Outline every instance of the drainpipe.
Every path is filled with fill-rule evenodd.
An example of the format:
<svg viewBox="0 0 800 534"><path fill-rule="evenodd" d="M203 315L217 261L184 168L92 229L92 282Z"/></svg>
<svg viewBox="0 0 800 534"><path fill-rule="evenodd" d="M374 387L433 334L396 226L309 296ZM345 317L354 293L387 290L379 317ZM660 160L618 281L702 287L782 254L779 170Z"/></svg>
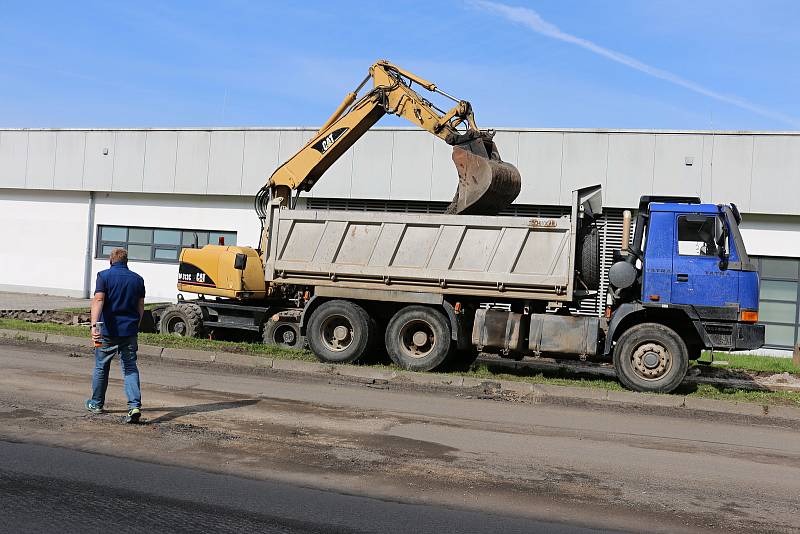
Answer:
<svg viewBox="0 0 800 534"><path fill-rule="evenodd" d="M86 239L83 293L84 298L91 298L91 278L93 254L94 234L95 204L95 192L89 191L89 204L87 220L87 230Z"/></svg>

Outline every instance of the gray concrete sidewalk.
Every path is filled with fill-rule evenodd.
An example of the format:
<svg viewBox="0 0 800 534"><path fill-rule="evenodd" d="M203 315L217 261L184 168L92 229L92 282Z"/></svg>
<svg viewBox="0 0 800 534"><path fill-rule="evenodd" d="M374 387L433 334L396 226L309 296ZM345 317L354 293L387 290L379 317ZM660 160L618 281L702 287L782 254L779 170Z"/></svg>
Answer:
<svg viewBox="0 0 800 534"><path fill-rule="evenodd" d="M10 292L0 292L0 310L58 310L68 308L77 308L84 307L88 308L90 304L90 299L86 299L70 297L39 294L18 293Z"/></svg>

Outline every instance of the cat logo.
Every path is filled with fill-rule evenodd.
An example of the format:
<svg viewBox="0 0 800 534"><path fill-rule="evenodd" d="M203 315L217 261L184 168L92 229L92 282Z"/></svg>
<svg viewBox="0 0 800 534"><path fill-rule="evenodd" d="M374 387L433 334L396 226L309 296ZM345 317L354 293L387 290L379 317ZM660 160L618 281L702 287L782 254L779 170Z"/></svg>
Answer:
<svg viewBox="0 0 800 534"><path fill-rule="evenodd" d="M323 155L327 150L333 146L340 136L341 137L349 128L340 128L335 130L319 141L311 147L315 149Z"/></svg>
<svg viewBox="0 0 800 534"><path fill-rule="evenodd" d="M200 285L208 287L215 287L215 283L210 276L199 268L191 264L182 261L179 265L178 282L195 285Z"/></svg>

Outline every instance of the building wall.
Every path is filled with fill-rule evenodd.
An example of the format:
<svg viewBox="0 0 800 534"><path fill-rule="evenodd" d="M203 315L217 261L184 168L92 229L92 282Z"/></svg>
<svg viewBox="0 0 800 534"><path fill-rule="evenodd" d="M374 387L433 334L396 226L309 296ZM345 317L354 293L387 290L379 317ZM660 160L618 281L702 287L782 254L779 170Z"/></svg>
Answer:
<svg viewBox="0 0 800 534"><path fill-rule="evenodd" d="M230 197L203 197L176 195L159 195L104 193L97 195L95 207L95 228L92 234L92 259L91 270L92 292L97 272L108 267L107 259L96 259L97 227L102 225L137 226L183 229L205 229L237 232L237 244L257 247L260 224L249 199ZM148 301L176 299L177 267L176 263L156 263L131 260L130 267L146 279Z"/></svg>
<svg viewBox="0 0 800 534"><path fill-rule="evenodd" d="M539 130L499 129L495 139L503 158L518 167L524 180L518 203L538 205L567 205L572 188L600 183L604 188L606 206L632 208L643 194L699 195L706 202L736 202L744 213L800 215L800 205L794 200L800 196L800 133L639 131L629 130ZM289 158L315 133L311 128L276 129L0 130L0 187L36 189L252 196L280 163ZM457 186L457 175L450 159L450 147L434 136L419 130L393 128L371 130L334 164L310 195L325 198L449 201Z"/></svg>
<svg viewBox="0 0 800 534"><path fill-rule="evenodd" d="M106 267L106 260L96 258L97 227L104 225L236 231L238 244L257 245L259 223L252 209L252 197L279 164L293 155L315 132L309 128L237 129L0 130L0 225L5 245L0 251L0 289L82 296L92 292L97 271ZM749 253L760 258L800 258L800 140L800 132L683 132L675 131L499 129L495 138L503 158L518 167L524 180L514 213L554 212L568 203L571 189L599 183L604 187L604 204L619 216L621 208L636 208L641 194L699 195L704 202L736 202L744 216L742 231ZM307 197L321 204L418 211L437 203L438 209L451 199L458 182L448 146L427 132L398 128L371 130L335 164ZM174 300L177 264L132 261L130 265L147 279L149 300ZM779 326L793 324L797 338L800 315L792 320L790 310L774 322ZM777 279L775 287L785 288L790 280ZM779 298L773 308L790 309Z"/></svg>
<svg viewBox="0 0 800 534"><path fill-rule="evenodd" d="M761 215L757 214L745 214L742 222L741 231L748 251L751 255L768 256L800 257L800 216Z"/></svg>
<svg viewBox="0 0 800 534"><path fill-rule="evenodd" d="M82 296L84 292L87 239L89 224L89 194L81 192L59 192L0 189L0 225L3 244L0 248L0 290L38 292L56 295Z"/></svg>

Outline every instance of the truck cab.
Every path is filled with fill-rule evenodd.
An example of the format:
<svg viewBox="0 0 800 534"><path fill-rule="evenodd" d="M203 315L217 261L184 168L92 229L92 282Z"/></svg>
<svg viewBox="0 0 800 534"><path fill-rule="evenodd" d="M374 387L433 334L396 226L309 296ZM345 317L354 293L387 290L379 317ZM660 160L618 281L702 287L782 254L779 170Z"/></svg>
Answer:
<svg viewBox="0 0 800 534"><path fill-rule="evenodd" d="M645 246L641 302L724 309L723 315L739 315L743 312L757 313L758 305L759 281L757 270L747 255L738 227L737 218L732 207L725 205L666 203L653 203L650 207L648 240Z"/></svg>
<svg viewBox="0 0 800 534"><path fill-rule="evenodd" d="M749 258L739 228L742 217L734 204L703 204L695 197L662 197L642 196L633 241L616 259L609 272L610 291L613 303L609 309L609 323L605 346L606 355L613 355L618 373L625 384L640 390L666 391L658 383L666 380L673 362L665 362L662 355L671 352L659 349L651 352L648 347L666 347L665 343L655 342L660 330L663 339L673 335L682 352L684 347L689 359L698 359L704 349L731 351L761 348L764 341L764 326L758 324L759 278L755 265Z"/></svg>

